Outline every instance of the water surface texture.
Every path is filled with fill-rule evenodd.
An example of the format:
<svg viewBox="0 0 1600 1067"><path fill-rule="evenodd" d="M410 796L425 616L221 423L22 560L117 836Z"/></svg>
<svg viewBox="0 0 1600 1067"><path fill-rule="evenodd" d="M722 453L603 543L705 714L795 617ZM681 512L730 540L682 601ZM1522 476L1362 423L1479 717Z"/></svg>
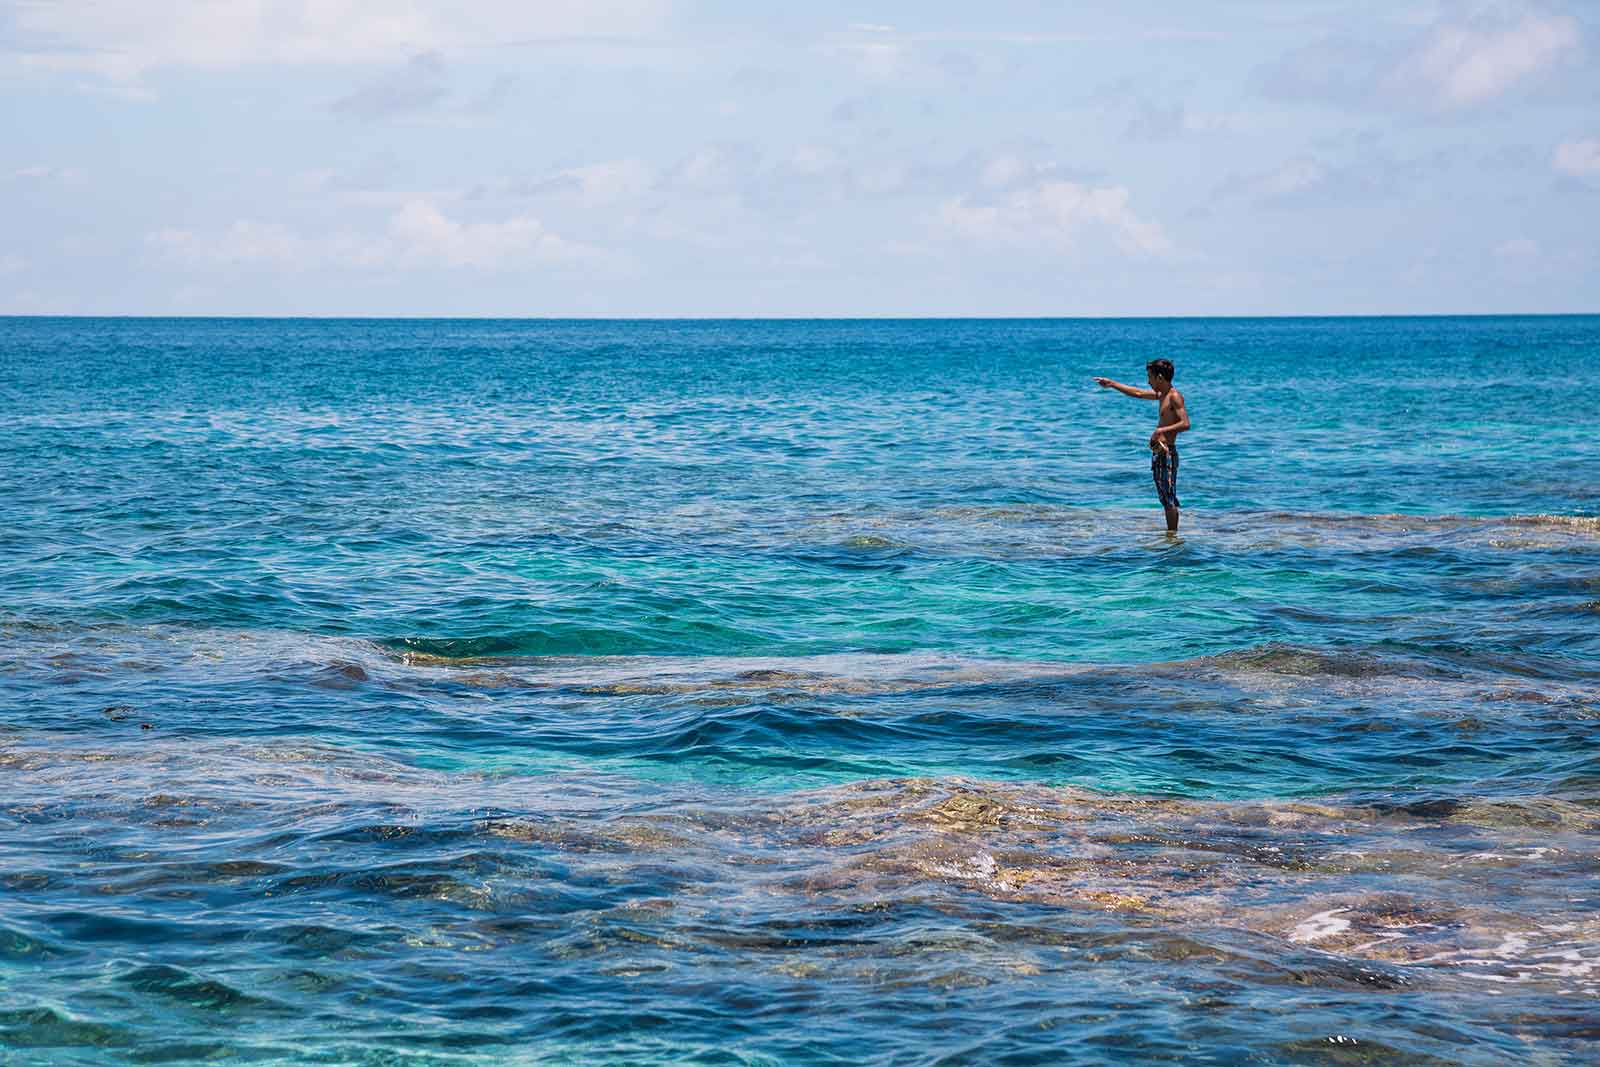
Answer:
<svg viewBox="0 0 1600 1067"><path fill-rule="evenodd" d="M1578 1064L1600 1057L1600 453L1584 389L1600 378L1600 317L1427 319L910 322L601 322L0 319L0 1062L408 1064ZM1165 538L1145 449L1156 408L1095 388L1091 374L1138 382L1154 357L1174 359L1196 428L1182 440L1183 535Z"/></svg>

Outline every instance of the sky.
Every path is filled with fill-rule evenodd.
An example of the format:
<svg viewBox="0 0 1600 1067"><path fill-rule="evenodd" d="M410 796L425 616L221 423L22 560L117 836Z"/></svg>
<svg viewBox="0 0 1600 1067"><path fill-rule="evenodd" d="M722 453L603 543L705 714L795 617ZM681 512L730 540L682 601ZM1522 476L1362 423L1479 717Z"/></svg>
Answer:
<svg viewBox="0 0 1600 1067"><path fill-rule="evenodd" d="M536 316L1114 316L1600 312L1600 2L1279 0L772 3L643 0L0 0L0 314Z"/></svg>

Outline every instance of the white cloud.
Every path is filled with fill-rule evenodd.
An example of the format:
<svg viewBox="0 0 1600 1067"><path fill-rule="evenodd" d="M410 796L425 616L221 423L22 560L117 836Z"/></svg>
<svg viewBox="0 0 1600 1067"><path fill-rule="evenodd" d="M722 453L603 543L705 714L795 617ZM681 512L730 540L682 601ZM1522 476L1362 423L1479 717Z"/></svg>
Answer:
<svg viewBox="0 0 1600 1067"><path fill-rule="evenodd" d="M836 152L829 147L812 144L803 144L790 153L787 162L789 167L797 174L808 177L821 176L834 172L840 167L840 161Z"/></svg>
<svg viewBox="0 0 1600 1067"><path fill-rule="evenodd" d="M655 180L655 171L636 157L612 161L596 163L567 169L560 174L576 183L581 197L587 204L601 205L622 202L637 198L649 190Z"/></svg>
<svg viewBox="0 0 1600 1067"><path fill-rule="evenodd" d="M1577 178L1593 178L1600 179L1600 139L1565 141L1557 147L1554 153L1552 164L1558 172Z"/></svg>
<svg viewBox="0 0 1600 1067"><path fill-rule="evenodd" d="M1008 187L1027 177L1031 177L1035 172L1035 167L1014 155L1006 154L992 158L984 165L980 173L980 181L986 188L997 189Z"/></svg>
<svg viewBox="0 0 1600 1067"><path fill-rule="evenodd" d="M180 228L166 228L149 234L145 242L165 260L198 268L267 267L300 270L335 268L364 269L412 265L416 262L411 246L398 243L383 235L364 235L349 231L313 235L302 233L280 223L240 219L220 231L206 232Z"/></svg>
<svg viewBox="0 0 1600 1067"><path fill-rule="evenodd" d="M1493 249L1495 256L1505 264L1515 266L1526 266L1536 261L1540 255L1540 248L1537 242L1527 238L1514 238L1501 243Z"/></svg>
<svg viewBox="0 0 1600 1067"><path fill-rule="evenodd" d="M1077 171L1050 160L1040 162L1009 152L987 158L978 169L978 184L994 194L1006 189L1015 189L1020 186L1036 186L1045 182L1079 182L1086 185L1100 177L1093 171ZM970 173L970 167L977 160L969 160L957 169L950 171L946 178L957 179L957 173ZM963 187L971 178L960 179Z"/></svg>
<svg viewBox="0 0 1600 1067"><path fill-rule="evenodd" d="M1268 170L1228 176L1212 192L1213 205L1238 197L1262 206L1291 205L1301 207L1371 191L1374 184L1372 176L1349 167L1331 169L1318 159L1298 155ZM1397 171L1391 176L1394 186L1399 187L1401 174ZM1377 166L1377 160L1368 165Z"/></svg>
<svg viewBox="0 0 1600 1067"><path fill-rule="evenodd" d="M856 189L869 196L885 196L899 192L906 188L910 180L905 168L893 163L887 163L874 166L865 166L853 174Z"/></svg>
<svg viewBox="0 0 1600 1067"><path fill-rule="evenodd" d="M1173 254L1173 246L1158 223L1139 217L1129 207L1130 193L1122 186L1091 187L1074 182L1048 179L1014 190L995 202L975 202L967 197L945 200L938 209L935 221L946 233L976 241L1019 245L1044 244L1071 247L1086 233L1104 233L1126 255L1161 258Z"/></svg>
<svg viewBox="0 0 1600 1067"><path fill-rule="evenodd" d="M43 165L33 165L14 170L11 175L14 179L51 182L76 183L83 181L86 173L80 168L66 168Z"/></svg>
<svg viewBox="0 0 1600 1067"><path fill-rule="evenodd" d="M1358 108L1402 106L1427 110L1459 111L1486 104L1555 70L1583 53L1583 35L1579 20L1518 0L1497 3L1459 3L1432 13L1427 26L1403 39L1383 35L1345 33L1296 48L1256 73L1256 86L1270 95L1289 99L1325 101Z"/></svg>
<svg viewBox="0 0 1600 1067"><path fill-rule="evenodd" d="M1577 20L1572 17L1529 13L1513 24L1487 25L1459 22L1443 23L1434 28L1395 73L1400 83L1420 82L1443 107L1456 108L1482 103L1503 94L1522 80L1552 65L1577 49L1581 37Z"/></svg>
<svg viewBox="0 0 1600 1067"><path fill-rule="evenodd" d="M383 75L352 93L335 101L331 106L336 114L365 119L379 119L425 110L445 97L449 91L445 83L445 64L438 52L425 52L414 56L400 68Z"/></svg>
<svg viewBox="0 0 1600 1067"><path fill-rule="evenodd" d="M831 35L820 44L822 54L844 61L860 77L871 82L942 81L944 76L937 63L931 61L927 47L928 42L924 35L901 32L889 25L854 23L844 32Z"/></svg>
<svg viewBox="0 0 1600 1067"><path fill-rule="evenodd" d="M759 169L760 153L748 144L730 142L701 147L679 162L667 176L666 181L676 190L704 194L736 193L748 186L751 176Z"/></svg>
<svg viewBox="0 0 1600 1067"><path fill-rule="evenodd" d="M160 98L158 93L144 86L127 82L95 81L84 80L73 86L79 92L118 101L132 103L146 103L155 101ZM50 63L40 61L37 55L30 54L22 57L23 65L33 67L50 67Z"/></svg>
<svg viewBox="0 0 1600 1067"><path fill-rule="evenodd" d="M891 79L901 72L909 56L908 46L892 25L868 23L851 23L846 34L837 36L825 46L823 50L847 59L861 75L870 79L881 80Z"/></svg>
<svg viewBox="0 0 1600 1067"><path fill-rule="evenodd" d="M637 200L655 187L658 179L656 170L638 158L629 157L550 171L535 177L493 181L475 186L466 193L468 199L488 199L502 197L570 197L588 206L603 207Z"/></svg>
<svg viewBox="0 0 1600 1067"><path fill-rule="evenodd" d="M1127 136L1134 141L1154 142L1172 140L1183 136L1223 134L1243 132L1251 123L1250 116L1234 113L1199 112L1181 102L1164 103L1146 98L1141 98L1133 102L1134 112L1126 128Z"/></svg>
<svg viewBox="0 0 1600 1067"><path fill-rule="evenodd" d="M1070 181L1085 175L1071 173L1054 161L1034 162L1008 152L989 158L978 171L978 180L983 187L990 190L1002 190L1026 184L1035 184L1047 181Z"/></svg>
<svg viewBox="0 0 1600 1067"><path fill-rule="evenodd" d="M1208 30L1194 31L1159 27L1117 32L1046 32L999 29L903 29L893 25L855 21L842 30L825 35L816 48L823 54L844 62L866 81L922 84L930 86L969 81L978 75L1001 76L1015 67L1011 53L1018 49L1092 45L1102 46L1160 40L1214 41L1226 35Z"/></svg>
<svg viewBox="0 0 1600 1067"><path fill-rule="evenodd" d="M465 5L438 0L138 0L73 0L61 3L26 3L13 7L13 27L27 62L43 68L92 72L116 80L131 80L150 70L167 67L224 69L255 65L345 64L393 61L396 57L423 52L541 40L634 36L658 27L665 17L669 0L476 0Z"/></svg>
<svg viewBox="0 0 1600 1067"><path fill-rule="evenodd" d="M464 110L469 114L478 115L489 115L498 111L514 97L518 79L515 75L502 74L495 77L484 90L466 102Z"/></svg>
<svg viewBox="0 0 1600 1067"><path fill-rule="evenodd" d="M832 50L850 60L858 72L869 79L886 80L894 78L906 68L910 53L909 46L895 41L856 41L840 43L832 46Z"/></svg>
<svg viewBox="0 0 1600 1067"><path fill-rule="evenodd" d="M519 264L558 264L585 258L587 250L550 233L538 220L527 216L491 223L462 223L449 219L430 203L418 200L405 205L390 221L390 236L400 247L400 260L410 266L445 266L490 269Z"/></svg>
<svg viewBox="0 0 1600 1067"><path fill-rule="evenodd" d="M418 199L406 203L390 217L385 232L369 236L348 231L326 235L306 235L280 224L240 220L220 232L203 233L171 227L151 234L146 241L162 257L193 267L263 266L296 269L411 269L454 268L497 270L594 262L604 258L598 250L559 237L533 217L521 216L495 222L463 222L447 217L431 202Z"/></svg>
<svg viewBox="0 0 1600 1067"><path fill-rule="evenodd" d="M1525 283L1537 280L1547 268L1545 253L1537 241L1521 237L1507 240L1494 247L1492 251L1499 273L1508 280Z"/></svg>
<svg viewBox="0 0 1600 1067"><path fill-rule="evenodd" d="M1246 183L1246 192L1261 199L1276 200L1287 198L1316 188L1327 181L1328 176L1324 166L1315 160L1301 157L1291 160L1272 170L1248 179Z"/></svg>

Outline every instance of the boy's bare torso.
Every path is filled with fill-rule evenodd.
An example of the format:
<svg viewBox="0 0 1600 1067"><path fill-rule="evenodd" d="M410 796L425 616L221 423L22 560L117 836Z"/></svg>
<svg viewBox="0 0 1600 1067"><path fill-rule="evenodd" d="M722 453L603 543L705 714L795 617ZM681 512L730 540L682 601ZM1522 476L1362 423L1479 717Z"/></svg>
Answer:
<svg viewBox="0 0 1600 1067"><path fill-rule="evenodd" d="M1160 399L1158 414L1157 436L1153 435L1151 444L1152 452L1159 447L1176 447L1176 436L1159 433L1165 428L1176 425L1182 421L1184 410L1184 401L1181 393L1175 388L1171 388Z"/></svg>

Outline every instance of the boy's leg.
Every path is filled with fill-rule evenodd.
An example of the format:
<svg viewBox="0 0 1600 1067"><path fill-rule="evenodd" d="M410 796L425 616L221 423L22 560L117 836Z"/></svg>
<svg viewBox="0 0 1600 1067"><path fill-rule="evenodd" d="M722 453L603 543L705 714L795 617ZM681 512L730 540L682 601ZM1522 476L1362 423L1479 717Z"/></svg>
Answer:
<svg viewBox="0 0 1600 1067"><path fill-rule="evenodd" d="M1175 440L1167 457L1167 468L1163 505L1166 513L1168 533L1175 533L1178 529L1181 505L1178 498L1177 485L1180 459Z"/></svg>
<svg viewBox="0 0 1600 1067"><path fill-rule="evenodd" d="M1160 502L1164 510L1168 533L1177 532L1179 521L1179 505L1176 489L1178 458L1176 452L1163 450L1155 453L1152 458L1152 474Z"/></svg>

